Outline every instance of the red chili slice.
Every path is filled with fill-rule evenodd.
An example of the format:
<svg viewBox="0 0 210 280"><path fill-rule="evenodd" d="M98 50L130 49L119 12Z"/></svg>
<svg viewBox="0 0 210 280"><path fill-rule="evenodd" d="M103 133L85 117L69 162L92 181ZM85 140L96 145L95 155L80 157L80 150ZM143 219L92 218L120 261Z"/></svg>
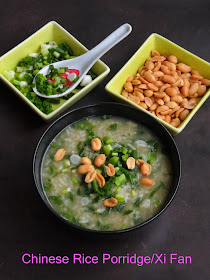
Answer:
<svg viewBox="0 0 210 280"><path fill-rule="evenodd" d="M74 69L68 69L69 74L70 73L75 73L78 77L80 72L78 71L80 70Z"/></svg>
<svg viewBox="0 0 210 280"><path fill-rule="evenodd" d="M63 84L63 87L67 85L71 86L73 83L74 82L71 82L67 79L65 84Z"/></svg>
<svg viewBox="0 0 210 280"><path fill-rule="evenodd" d="M67 78L67 74L66 73L63 73L59 75L63 77L66 78Z"/></svg>

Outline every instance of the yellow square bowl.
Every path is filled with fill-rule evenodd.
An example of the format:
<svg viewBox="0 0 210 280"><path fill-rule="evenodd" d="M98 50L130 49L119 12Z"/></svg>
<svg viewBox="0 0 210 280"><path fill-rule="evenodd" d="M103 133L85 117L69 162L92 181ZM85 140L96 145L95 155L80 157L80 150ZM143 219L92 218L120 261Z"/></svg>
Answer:
<svg viewBox="0 0 210 280"><path fill-rule="evenodd" d="M176 128L155 116L148 111L139 106L121 95L122 90L125 82L128 76L135 75L137 71L140 66L144 65L145 61L150 55L153 49L158 50L161 54L170 55L175 55L178 59L178 61L189 65L194 69L198 71L204 78L210 79L210 64L202 59L179 46L165 38L157 34L153 33L148 38L137 51L121 69L110 81L105 87L106 91L110 93L114 97L119 99L123 102L125 102L141 110L155 118L165 126L174 136L180 133L185 127L197 111L202 105L206 101L210 94L210 88L202 98L197 98L197 104L184 121Z"/></svg>
<svg viewBox="0 0 210 280"><path fill-rule="evenodd" d="M49 41L54 41L58 44L64 41L69 45L73 52L76 57L88 51L88 49L83 45L67 31L60 25L54 21L51 21L28 38L7 53L0 57L0 79L4 82L26 103L43 119L46 121L49 121L53 119L88 93L94 88L107 76L110 71L109 67L99 59L92 68L93 71L97 76L90 84L79 90L73 91L74 95L67 100L61 99L60 104L52 104L54 110L50 114L46 114L41 111L26 97L14 86L3 76L3 72L5 71L13 70L17 65L19 61L31 53L39 52L40 48L40 45L45 43Z"/></svg>

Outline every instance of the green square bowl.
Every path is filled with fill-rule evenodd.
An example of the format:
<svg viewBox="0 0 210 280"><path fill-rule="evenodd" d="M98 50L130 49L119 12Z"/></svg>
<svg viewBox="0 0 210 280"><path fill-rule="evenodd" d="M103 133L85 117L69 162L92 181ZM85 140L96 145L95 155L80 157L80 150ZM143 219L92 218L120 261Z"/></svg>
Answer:
<svg viewBox="0 0 210 280"><path fill-rule="evenodd" d="M180 133L185 127L194 115L210 95L210 88L202 98L197 98L197 104L184 121L176 128L155 116L148 111L122 96L121 93L125 82L128 76L135 75L137 71L140 66L144 65L145 61L150 55L153 49L158 50L162 54L169 55L173 54L173 55L177 56L179 62L185 63L189 65L194 69L198 71L204 78L210 79L210 63L207 62L165 38L157 34L153 33L148 38L138 50L114 77L110 81L105 87L106 91L110 93L114 97L135 107L141 110L155 118L165 126L174 136Z"/></svg>
<svg viewBox="0 0 210 280"><path fill-rule="evenodd" d="M50 41L54 41L59 44L64 41L66 41L72 49L75 56L78 56L88 51L88 49L83 45L67 31L60 25L54 21L51 21L28 38L7 53L0 57L0 79L4 82L26 103L43 119L46 121L49 121L53 119L88 93L94 88L107 76L110 71L109 67L99 59L92 68L97 76L91 83L75 93L72 97L67 100L62 100L59 105L53 104L53 111L49 114L45 114L42 112L27 98L14 86L1 74L6 70L11 70L15 68L20 60L26 56L31 53L38 52L41 44Z"/></svg>

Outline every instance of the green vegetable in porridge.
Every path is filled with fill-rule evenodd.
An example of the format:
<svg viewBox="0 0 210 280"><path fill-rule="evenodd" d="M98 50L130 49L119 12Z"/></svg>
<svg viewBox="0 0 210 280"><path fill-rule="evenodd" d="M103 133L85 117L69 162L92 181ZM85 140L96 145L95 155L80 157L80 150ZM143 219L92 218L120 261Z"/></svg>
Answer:
<svg viewBox="0 0 210 280"><path fill-rule="evenodd" d="M32 53L22 59L14 69L9 71L4 71L3 75L9 81L25 96L41 111L46 114L50 113L57 108L59 104L61 105L75 94L83 87L89 83L96 78L96 74L91 69L84 78L78 87L70 93L65 96L61 98L49 99L43 98L36 95L33 90L34 85L33 82L34 78L41 69L47 65L60 61L68 59L75 57L73 52L69 46L66 42L59 44L53 41L51 41L41 45L40 51L36 53ZM69 86L71 84L70 81L65 79L67 76L65 72L74 76L75 69L70 69L67 71L65 71L69 69L58 69L59 76L55 77L55 81L51 79L51 85L43 75L37 75L37 80L38 78L40 92L49 95L64 92ZM51 66L51 73L53 69ZM53 71L56 71L55 67ZM77 79L75 77L73 80ZM44 87L42 86L44 83Z"/></svg>
<svg viewBox="0 0 210 280"><path fill-rule="evenodd" d="M97 230L116 230L128 228L144 222L156 214L161 208L169 192L171 176L171 169L169 160L166 154L162 152L162 148L159 142L148 129L136 123L121 118L105 115L100 117L94 117L88 118L69 126L57 136L48 149L43 162L42 175L44 190L53 208L64 218L80 226Z"/></svg>

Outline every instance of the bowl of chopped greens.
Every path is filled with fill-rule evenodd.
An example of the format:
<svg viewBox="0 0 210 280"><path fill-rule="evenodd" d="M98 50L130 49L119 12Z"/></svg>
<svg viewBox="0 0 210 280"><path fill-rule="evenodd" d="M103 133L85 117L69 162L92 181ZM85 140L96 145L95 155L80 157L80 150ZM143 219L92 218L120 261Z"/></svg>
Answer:
<svg viewBox="0 0 210 280"><path fill-rule="evenodd" d="M44 202L51 211L64 222L73 227L90 232L109 233L119 233L136 229L148 223L156 218L166 209L173 199L177 191L179 183L181 170L179 153L172 137L163 125L147 114L129 106L115 103L101 103L71 111L54 122L41 137L34 154L33 171L35 183L39 193Z"/></svg>
<svg viewBox="0 0 210 280"><path fill-rule="evenodd" d="M67 95L60 98L48 99L37 96L33 90L33 82L34 78L40 69L49 64L78 56L88 51L86 47L82 44L60 25L54 21L51 21L17 46L5 54L0 59L0 79L7 85L45 121L50 121L76 102L98 85L108 74L110 70L108 66L99 59L87 74L84 79L77 88ZM76 69L69 69L72 71L67 74L71 79L66 79L65 74L66 69L60 69L60 73L56 73L56 79L47 80L47 91L53 92L59 89L59 92L65 91L67 87L77 79Z"/></svg>

